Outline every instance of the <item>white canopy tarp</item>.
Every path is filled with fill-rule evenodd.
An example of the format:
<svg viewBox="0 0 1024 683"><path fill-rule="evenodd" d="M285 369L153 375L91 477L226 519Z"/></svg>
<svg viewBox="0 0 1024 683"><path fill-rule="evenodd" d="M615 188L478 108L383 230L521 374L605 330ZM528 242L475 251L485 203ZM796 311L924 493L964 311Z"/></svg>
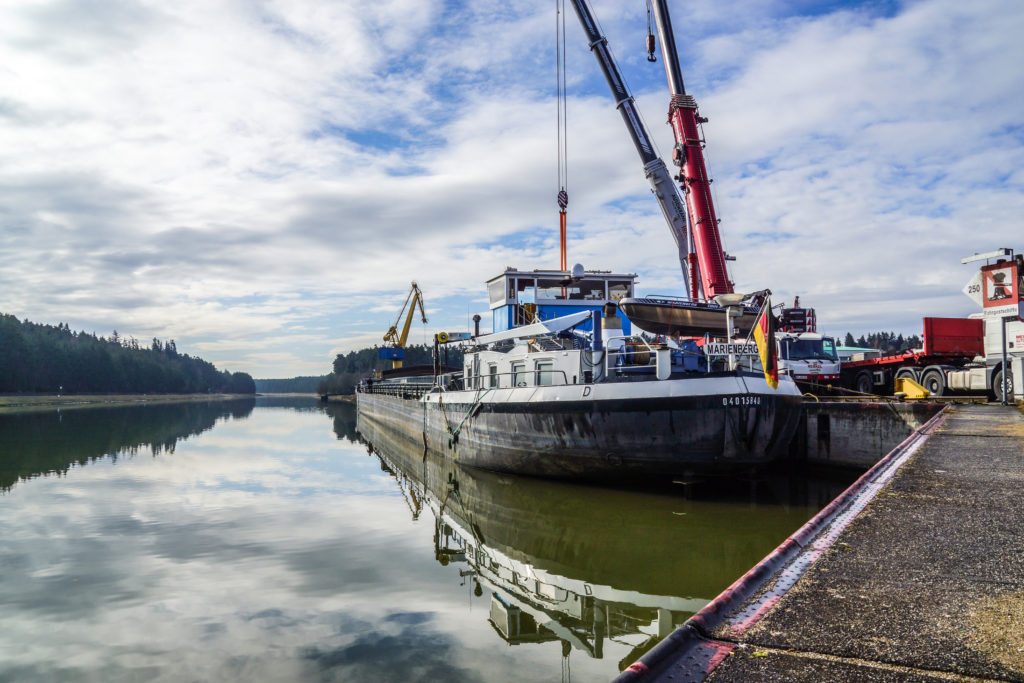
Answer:
<svg viewBox="0 0 1024 683"><path fill-rule="evenodd" d="M560 332L577 326L592 318L592 311L583 311L576 313L525 326L515 328L505 331L477 337L470 341L480 344L489 344L508 339L529 338Z"/></svg>

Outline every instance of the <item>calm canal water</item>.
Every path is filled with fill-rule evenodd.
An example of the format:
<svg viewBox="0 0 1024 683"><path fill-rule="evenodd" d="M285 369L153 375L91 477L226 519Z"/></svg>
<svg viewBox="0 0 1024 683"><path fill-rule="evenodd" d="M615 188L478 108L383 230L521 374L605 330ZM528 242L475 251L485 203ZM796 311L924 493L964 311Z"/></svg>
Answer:
<svg viewBox="0 0 1024 683"><path fill-rule="evenodd" d="M352 405L321 406L312 399L262 397L243 401L92 409L0 416L0 681L238 680L455 681L604 681L610 679L758 561L849 483L766 478L723 486L697 482L654 493L578 486L467 471L394 445L386 434L358 434Z"/></svg>

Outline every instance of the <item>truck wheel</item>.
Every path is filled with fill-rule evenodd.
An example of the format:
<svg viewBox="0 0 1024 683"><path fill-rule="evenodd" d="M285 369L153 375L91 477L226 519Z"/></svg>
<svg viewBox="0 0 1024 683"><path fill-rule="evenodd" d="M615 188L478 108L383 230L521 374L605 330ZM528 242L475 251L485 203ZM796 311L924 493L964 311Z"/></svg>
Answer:
<svg viewBox="0 0 1024 683"><path fill-rule="evenodd" d="M921 382L922 386L929 391L932 396L944 396L946 388L944 375L941 371L933 369L924 373Z"/></svg>
<svg viewBox="0 0 1024 683"><path fill-rule="evenodd" d="M895 376L897 379L902 378L908 378L916 381L916 376L913 370L909 368L901 368L896 372Z"/></svg>
<svg viewBox="0 0 1024 683"><path fill-rule="evenodd" d="M857 391L863 394L871 394L873 387L873 379L871 371L863 371L857 375L855 383L856 392Z"/></svg>
<svg viewBox="0 0 1024 683"><path fill-rule="evenodd" d="M997 401L1002 401L1002 384L1004 381L1004 374L1002 368L993 375L992 388L993 397ZM1012 375L1005 377L1006 387L1006 395L1008 400L1012 402L1014 392Z"/></svg>

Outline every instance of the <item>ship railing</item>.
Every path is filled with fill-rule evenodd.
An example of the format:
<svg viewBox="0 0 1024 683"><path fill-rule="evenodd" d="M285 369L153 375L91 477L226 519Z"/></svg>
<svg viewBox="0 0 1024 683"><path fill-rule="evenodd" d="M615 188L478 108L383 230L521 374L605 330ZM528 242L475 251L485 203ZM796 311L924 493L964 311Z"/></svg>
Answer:
<svg viewBox="0 0 1024 683"><path fill-rule="evenodd" d="M582 377L574 375L571 382L568 375L564 370L552 369L537 369L529 370L525 369L501 373L485 373L467 378L458 379L453 382L449 389L460 389L479 390L550 386L561 386L582 383Z"/></svg>
<svg viewBox="0 0 1024 683"><path fill-rule="evenodd" d="M638 300L647 300L658 301L660 300L682 302L692 302L693 300L689 297L673 295L655 294L652 294L641 297L634 297Z"/></svg>
<svg viewBox="0 0 1024 683"><path fill-rule="evenodd" d="M654 372L656 367L656 349L641 336L632 335L630 336L618 336L608 338L605 343L605 375Z"/></svg>
<svg viewBox="0 0 1024 683"><path fill-rule="evenodd" d="M362 383L357 390L361 393L392 396L407 399L418 399L431 391L436 386L432 383L419 382L413 383L378 381Z"/></svg>

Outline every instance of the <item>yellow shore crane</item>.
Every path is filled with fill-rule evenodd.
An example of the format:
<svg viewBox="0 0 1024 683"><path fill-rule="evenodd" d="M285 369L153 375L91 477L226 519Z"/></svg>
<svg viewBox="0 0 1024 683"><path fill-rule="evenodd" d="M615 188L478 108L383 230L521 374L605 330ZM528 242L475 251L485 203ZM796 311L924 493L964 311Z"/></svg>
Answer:
<svg viewBox="0 0 1024 683"><path fill-rule="evenodd" d="M422 321L425 325L428 321L423 304L423 295L416 282L412 281L410 290L402 307L399 312L395 322L384 335L385 346L379 349L379 358L392 361L392 369L401 368L405 353L405 346L408 338L413 317L417 305L420 311ZM401 333L398 333L398 325L407 309L408 310Z"/></svg>

